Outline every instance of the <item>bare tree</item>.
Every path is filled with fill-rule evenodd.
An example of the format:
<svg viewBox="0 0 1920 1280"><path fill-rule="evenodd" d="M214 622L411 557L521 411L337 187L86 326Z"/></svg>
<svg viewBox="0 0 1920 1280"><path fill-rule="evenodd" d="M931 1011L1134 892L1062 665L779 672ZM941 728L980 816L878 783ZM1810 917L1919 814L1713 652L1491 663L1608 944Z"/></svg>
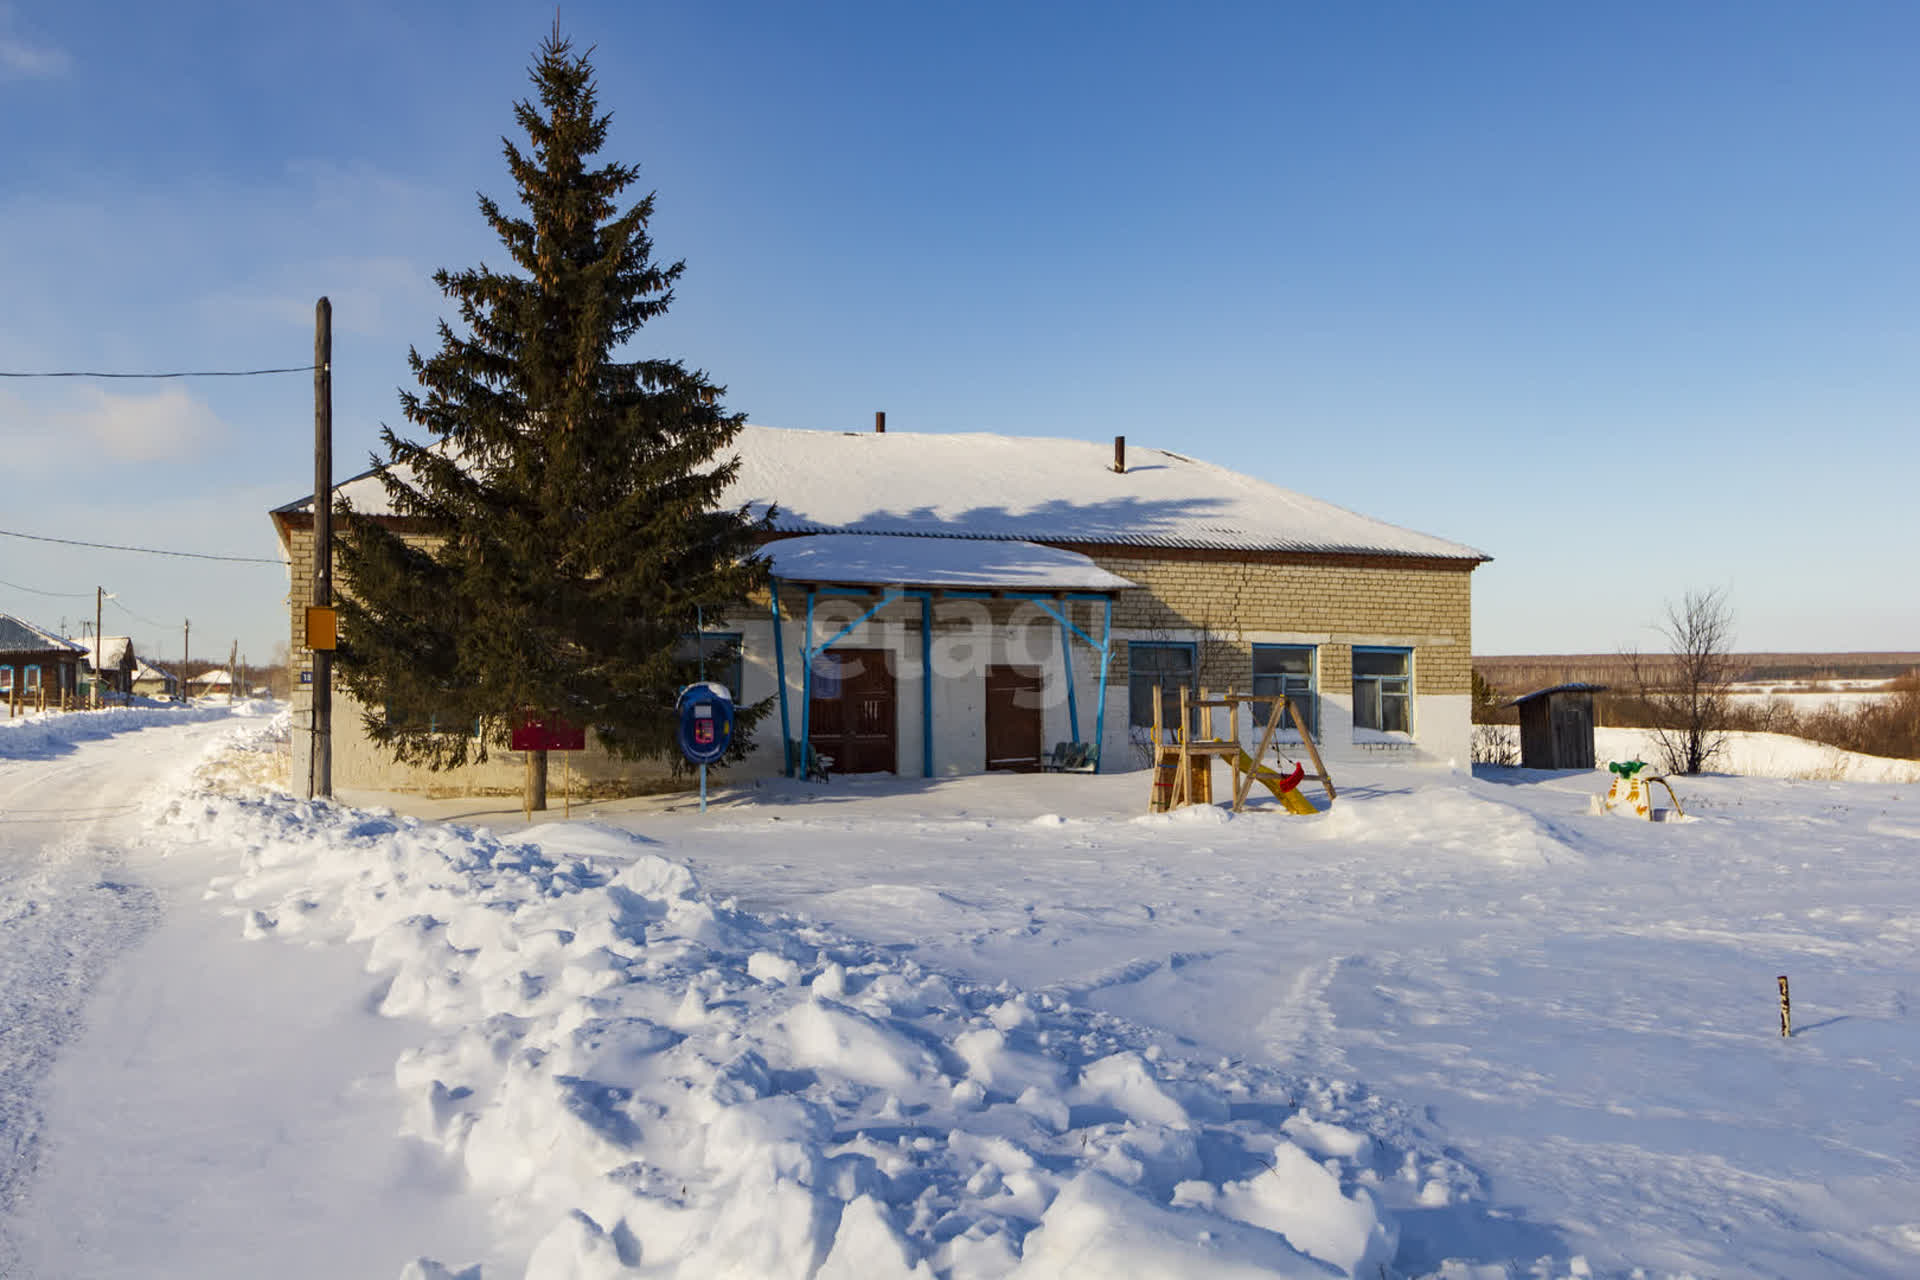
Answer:
<svg viewBox="0 0 1920 1280"><path fill-rule="evenodd" d="M1471 712L1470 763L1517 767L1520 761L1516 724L1518 715L1507 703L1503 695L1476 668L1471 671Z"/></svg>
<svg viewBox="0 0 1920 1280"><path fill-rule="evenodd" d="M1691 775L1701 773L1727 746L1731 704L1728 692L1736 672L1730 652L1733 640L1733 616L1722 589L1715 589L1687 592L1679 604L1668 602L1665 622L1658 628L1668 645L1670 660L1657 664L1658 675L1650 679L1637 654L1631 655L1635 682L1643 698L1657 711L1653 733L1664 771Z"/></svg>

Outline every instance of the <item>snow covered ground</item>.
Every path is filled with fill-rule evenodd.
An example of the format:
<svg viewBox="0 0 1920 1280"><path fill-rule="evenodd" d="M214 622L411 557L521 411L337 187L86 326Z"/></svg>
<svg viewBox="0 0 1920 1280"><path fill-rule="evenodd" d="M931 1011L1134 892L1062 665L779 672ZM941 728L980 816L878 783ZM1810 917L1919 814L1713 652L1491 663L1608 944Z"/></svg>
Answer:
<svg viewBox="0 0 1920 1280"><path fill-rule="evenodd" d="M445 824L264 794L240 754L189 795L176 772L229 729L218 724L147 729L0 766L0 956L37 991L38 1012L0 1060L0 1120L29 1117L35 1136L0 1155L0 1272L27 1275L699 1277L1442 1275L1910 1275L1920 1272L1920 1024L1908 1010L1920 978L1920 784L1712 776L1678 786L1692 821L1654 825L1587 814L1604 774L1355 770L1327 814L1188 812L1145 818L1146 774L770 784L723 792L705 816L683 800L610 802L524 827L510 801L407 801ZM78 768L149 788L141 808L92 817ZM70 977L55 962L44 920L81 921ZM1774 976L1792 976L1797 1035L1778 1036ZM14 826L33 794L52 832Z"/></svg>

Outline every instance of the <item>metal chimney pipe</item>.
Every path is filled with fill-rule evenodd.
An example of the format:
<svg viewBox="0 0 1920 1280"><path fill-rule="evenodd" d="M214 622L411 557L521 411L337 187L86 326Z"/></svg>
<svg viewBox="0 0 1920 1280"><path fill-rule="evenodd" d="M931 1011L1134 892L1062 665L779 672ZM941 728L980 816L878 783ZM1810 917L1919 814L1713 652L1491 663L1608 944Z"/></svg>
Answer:
<svg viewBox="0 0 1920 1280"><path fill-rule="evenodd" d="M1125 457L1125 435L1117 435L1114 439L1114 458L1112 469L1117 473L1124 474L1126 470Z"/></svg>
<svg viewBox="0 0 1920 1280"><path fill-rule="evenodd" d="M884 411L876 411L875 416L875 425L874 429L877 434L884 434L886 430L886 415Z"/></svg>

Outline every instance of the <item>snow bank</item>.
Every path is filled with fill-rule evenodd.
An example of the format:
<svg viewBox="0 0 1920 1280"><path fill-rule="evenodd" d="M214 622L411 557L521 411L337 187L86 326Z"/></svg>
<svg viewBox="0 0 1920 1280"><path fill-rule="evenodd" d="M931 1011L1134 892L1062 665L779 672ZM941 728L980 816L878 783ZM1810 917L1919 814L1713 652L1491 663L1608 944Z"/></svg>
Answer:
<svg viewBox="0 0 1920 1280"><path fill-rule="evenodd" d="M395 1078L411 1104L407 1132L437 1148L498 1205L498 1221L529 1280L644 1277L901 1280L1089 1277L1377 1276L1395 1255L1397 1230L1381 1203L1411 1203L1422 1175L1413 1156L1356 1131L1346 1087L1305 1086L1242 1063L1205 1064L1168 1057L1134 1025L1047 994L972 985L799 920L756 916L703 893L689 868L650 853L644 839L606 828L548 825L517 839L281 796L240 798L197 793L160 817L165 839L219 841L244 850L241 873L218 883L251 937L366 943L383 1014L419 1018L437 1034L399 1058ZM467 1260L417 1260L404 1275L453 1277Z"/></svg>
<svg viewBox="0 0 1920 1280"><path fill-rule="evenodd" d="M1784 734L1738 731L1727 733L1727 749L1710 765L1711 772L1770 778L1866 782L1920 782L1920 762L1868 755ZM1640 759L1655 762L1661 758L1654 734L1649 730L1604 728L1595 730L1596 755L1600 761Z"/></svg>
<svg viewBox="0 0 1920 1280"><path fill-rule="evenodd" d="M230 707L224 703L209 705L136 700L136 705L70 712L42 712L9 719L0 719L0 759L38 759L61 753L76 743L149 727L218 719L233 715L269 715L274 704L240 702Z"/></svg>

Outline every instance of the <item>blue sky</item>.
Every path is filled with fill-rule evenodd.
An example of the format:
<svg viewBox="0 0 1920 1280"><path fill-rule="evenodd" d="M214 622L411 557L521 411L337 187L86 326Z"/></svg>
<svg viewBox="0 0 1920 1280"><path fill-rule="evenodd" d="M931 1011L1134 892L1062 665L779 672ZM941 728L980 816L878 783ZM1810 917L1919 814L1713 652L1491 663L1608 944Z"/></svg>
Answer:
<svg viewBox="0 0 1920 1280"><path fill-rule="evenodd" d="M1658 647L1650 624L1687 588L1725 588L1742 649L1920 649L1914 482L1920 471L1920 150L1919 7L1846 3L1197 5L567 4L564 27L595 53L614 157L642 164L658 251L689 263L674 310L640 345L708 369L755 423L858 429L884 408L892 430L1059 435L1173 447L1493 554L1475 576L1475 649L1489 653ZM510 195L498 149L550 4L0 5L1 369L242 368L306 363L316 296L335 303L337 473L359 470L441 308L430 272L503 257L473 210L475 191ZM310 490L310 380L298 376L184 384L0 382L0 435L10 462L0 529L271 558L269 508ZM62 549L0 537L0 608L51 624L90 616L95 583L116 593L108 624L173 657L190 616L196 653L269 655L286 633L280 570Z"/></svg>

